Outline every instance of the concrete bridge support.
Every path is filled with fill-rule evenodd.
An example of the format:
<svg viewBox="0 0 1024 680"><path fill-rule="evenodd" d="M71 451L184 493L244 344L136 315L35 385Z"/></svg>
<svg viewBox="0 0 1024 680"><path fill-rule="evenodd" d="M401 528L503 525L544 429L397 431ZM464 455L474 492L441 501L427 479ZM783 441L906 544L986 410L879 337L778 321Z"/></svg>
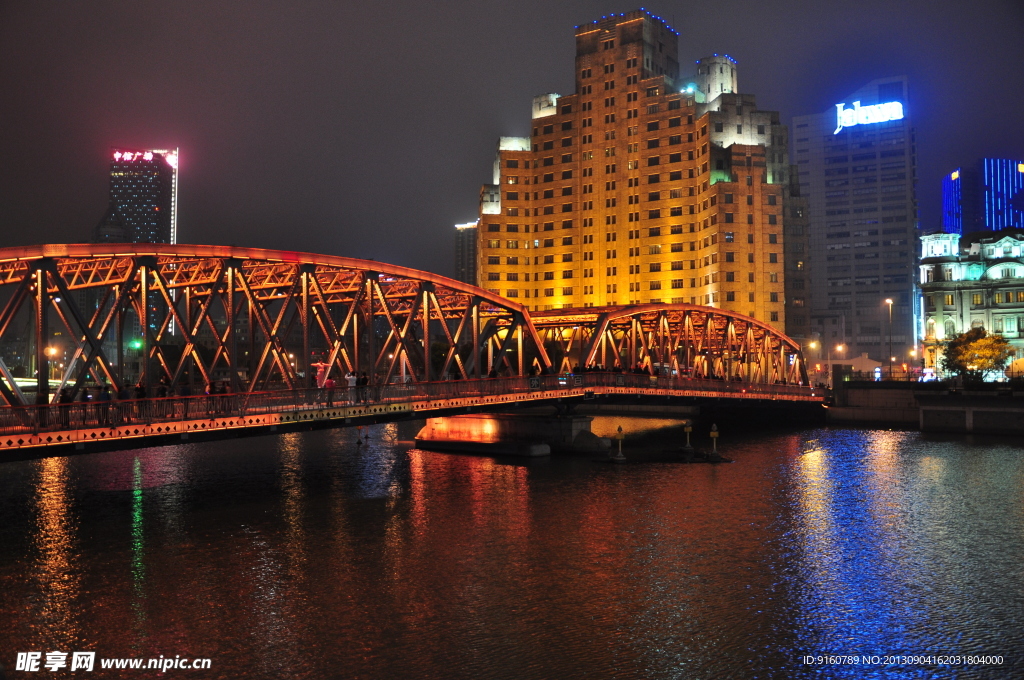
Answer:
<svg viewBox="0 0 1024 680"><path fill-rule="evenodd" d="M416 437L417 446L429 450L506 455L540 456L552 453L593 453L606 454L612 445L609 439L598 437L591 432L592 417L577 415L488 414L468 414L442 418L430 418Z"/></svg>

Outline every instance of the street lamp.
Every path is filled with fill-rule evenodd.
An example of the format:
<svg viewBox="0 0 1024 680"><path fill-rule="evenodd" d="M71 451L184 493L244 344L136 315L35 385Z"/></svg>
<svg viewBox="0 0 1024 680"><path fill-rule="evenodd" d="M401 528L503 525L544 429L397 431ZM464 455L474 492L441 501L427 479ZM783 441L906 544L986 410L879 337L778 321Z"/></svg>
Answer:
<svg viewBox="0 0 1024 680"><path fill-rule="evenodd" d="M830 369L829 378L829 387L831 388L833 385L832 377L831 360L831 348L829 348L829 371ZM845 346L843 344L839 344L835 346L835 350L839 355L845 350Z"/></svg>
<svg viewBox="0 0 1024 680"><path fill-rule="evenodd" d="M817 341L810 341L807 345L809 349L817 349L819 345ZM818 352L818 358L820 361L820 352ZM815 371L816 374L819 371Z"/></svg>
<svg viewBox="0 0 1024 680"><path fill-rule="evenodd" d="M57 354L58 351L55 347L49 346L44 349L44 353L48 356L48 364L47 379L53 379L54 375L53 376L55 367L53 363L54 356Z"/></svg>
<svg viewBox="0 0 1024 680"><path fill-rule="evenodd" d="M889 379L892 380L893 363L894 359L892 355L892 333L893 329L892 322L892 312L893 300L890 298L886 298L884 302L888 305L889 321L889 354L890 358L889 363Z"/></svg>

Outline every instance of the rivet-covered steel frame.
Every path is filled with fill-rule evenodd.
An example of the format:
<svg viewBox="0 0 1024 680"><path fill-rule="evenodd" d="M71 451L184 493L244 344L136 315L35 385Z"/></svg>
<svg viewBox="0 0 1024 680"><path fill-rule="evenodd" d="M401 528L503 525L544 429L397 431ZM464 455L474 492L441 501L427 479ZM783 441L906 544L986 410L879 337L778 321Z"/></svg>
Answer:
<svg viewBox="0 0 1024 680"><path fill-rule="evenodd" d="M50 402L61 387L75 394L91 379L119 390L128 381L143 385L148 394L159 381L173 387L185 380L206 383L221 375L234 392L306 387L321 365L330 367L336 379L352 371L367 374L377 383L524 374L549 369L549 361L525 307L479 288L422 271L373 261L295 252L221 246L150 244L70 244L0 249L0 344L31 326L30 337L20 339L34 357L36 397L27 400L8 367L0 360L0 394L9 405ZM57 389L51 389L49 348L56 332L70 347ZM125 360L134 354L139 361L137 375L125 375Z"/></svg>
<svg viewBox="0 0 1024 680"><path fill-rule="evenodd" d="M685 304L648 304L642 305L556 310L532 312L533 321L549 350L558 349L554 359L562 372L579 367L588 369L631 370L639 367L644 370L700 379L707 378L740 381L754 383L808 385L806 368L799 344L772 327L746 315L710 307Z"/></svg>

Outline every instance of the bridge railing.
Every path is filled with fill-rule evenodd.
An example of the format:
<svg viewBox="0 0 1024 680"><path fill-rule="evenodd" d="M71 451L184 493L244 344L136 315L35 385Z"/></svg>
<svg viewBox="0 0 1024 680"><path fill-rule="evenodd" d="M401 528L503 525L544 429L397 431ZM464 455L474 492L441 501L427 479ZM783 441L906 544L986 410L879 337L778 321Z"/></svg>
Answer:
<svg viewBox="0 0 1024 680"><path fill-rule="evenodd" d="M319 410L333 407L450 400L464 401L468 399L540 392L564 392L602 388L620 388L626 393L634 391L641 395L644 390L702 392L724 395L745 393L762 395L766 398L816 394L821 392L807 386L735 382L633 374L591 372L575 375L550 375L531 377L514 377L422 383L406 383L325 389L308 389L126 400L61 403L44 406L0 407L0 435L60 431L203 419L240 418L259 414Z"/></svg>

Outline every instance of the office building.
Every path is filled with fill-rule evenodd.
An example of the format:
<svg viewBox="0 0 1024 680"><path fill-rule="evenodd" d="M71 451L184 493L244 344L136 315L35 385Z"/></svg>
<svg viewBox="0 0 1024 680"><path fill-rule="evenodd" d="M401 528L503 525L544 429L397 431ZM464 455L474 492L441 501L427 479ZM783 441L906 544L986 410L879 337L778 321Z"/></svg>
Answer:
<svg viewBox="0 0 1024 680"><path fill-rule="evenodd" d="M808 201L810 279L807 287L812 331L824 343L845 345L848 357L867 353L871 359L887 363L890 338L895 350L916 345L916 277L918 222L915 187L916 179L915 143L905 76L874 80L823 113L793 118L793 152L802 197Z"/></svg>
<svg viewBox="0 0 1024 680"><path fill-rule="evenodd" d="M127 242L177 243L178 150L132 150L116 148L111 150L110 183L110 204L107 212L94 231L93 240L97 242L120 240Z"/></svg>
<svg viewBox="0 0 1024 680"><path fill-rule="evenodd" d="M926 367L935 367L941 355L941 342L977 326L1002 335L1010 341L1018 357L1024 357L1024 229L1008 229L997 232L981 231L965 235L942 233L921 236L920 284L923 301L923 334Z"/></svg>
<svg viewBox="0 0 1024 680"><path fill-rule="evenodd" d="M481 188L478 234L478 284L536 310L646 303L689 303L710 305L749 315L784 330L784 205L789 178L788 135L776 112L758 110L754 97L738 93L737 61L719 54L698 61L692 78L680 77L677 35L661 18L641 10L609 16L576 28L575 89L573 95L544 94L533 99L531 137L499 139L492 183Z"/></svg>
<svg viewBox="0 0 1024 680"><path fill-rule="evenodd" d="M957 168L943 179L943 229L946 233L965 234L983 230L996 231L1010 228L1024 229L1024 161L1004 159L983 158L973 167Z"/></svg>
<svg viewBox="0 0 1024 680"><path fill-rule="evenodd" d="M462 282L476 285L477 281L477 222L468 223L455 225L456 232L455 255L455 279Z"/></svg>

